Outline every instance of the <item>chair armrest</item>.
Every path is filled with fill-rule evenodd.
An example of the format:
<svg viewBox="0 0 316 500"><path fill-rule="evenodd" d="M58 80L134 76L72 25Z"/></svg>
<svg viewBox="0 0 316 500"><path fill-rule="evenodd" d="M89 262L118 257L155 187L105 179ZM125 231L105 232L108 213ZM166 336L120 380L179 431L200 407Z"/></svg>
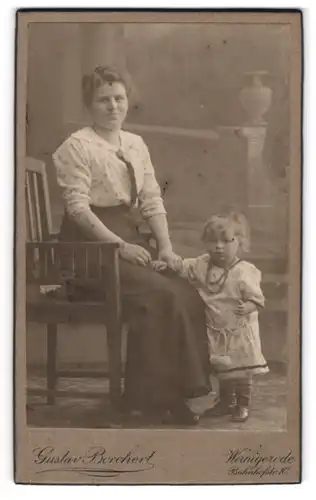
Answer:
<svg viewBox="0 0 316 500"><path fill-rule="evenodd" d="M28 247L39 248L51 248L62 247L70 249L83 248L85 247L90 248L107 248L112 249L119 248L119 243L113 242L86 241L67 242L65 241L53 241L50 240L46 241L27 241L26 244ZM53 233L54 235L57 234L58 236L58 233Z"/></svg>

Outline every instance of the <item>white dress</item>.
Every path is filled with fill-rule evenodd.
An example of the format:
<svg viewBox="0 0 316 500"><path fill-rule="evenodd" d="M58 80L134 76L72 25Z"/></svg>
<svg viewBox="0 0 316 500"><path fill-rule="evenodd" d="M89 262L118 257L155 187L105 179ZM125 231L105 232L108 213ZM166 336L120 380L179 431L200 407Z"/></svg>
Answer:
<svg viewBox="0 0 316 500"><path fill-rule="evenodd" d="M210 256L206 254L194 259L185 259L182 266L181 275L189 280L197 289L206 306L206 316L210 354L210 358L214 371L219 378L238 378L248 376L252 374L261 374L269 371L266 361L262 353L257 310L246 315L238 316L234 313L240 301L252 301L260 308L264 307L264 297L260 287L261 273L253 264L245 261L240 261L231 268L225 278L224 269L210 265Z"/></svg>

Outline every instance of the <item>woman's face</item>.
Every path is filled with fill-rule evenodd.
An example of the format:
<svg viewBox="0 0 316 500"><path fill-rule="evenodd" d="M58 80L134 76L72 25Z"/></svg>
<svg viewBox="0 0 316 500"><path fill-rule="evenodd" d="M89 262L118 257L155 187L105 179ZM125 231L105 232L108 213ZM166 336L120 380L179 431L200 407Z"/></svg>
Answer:
<svg viewBox="0 0 316 500"><path fill-rule="evenodd" d="M94 97L89 110L94 123L100 127L113 131L114 130L119 130L124 122L128 109L128 101L125 86L117 81L112 83L106 83L97 88L94 94Z"/></svg>

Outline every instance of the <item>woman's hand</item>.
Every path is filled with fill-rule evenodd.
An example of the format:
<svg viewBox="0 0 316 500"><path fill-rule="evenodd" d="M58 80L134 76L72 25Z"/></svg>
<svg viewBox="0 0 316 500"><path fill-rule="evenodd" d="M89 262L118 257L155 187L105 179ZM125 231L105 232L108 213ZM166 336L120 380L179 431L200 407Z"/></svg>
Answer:
<svg viewBox="0 0 316 500"><path fill-rule="evenodd" d="M168 249L164 250L160 250L158 255L158 259L167 263L168 267L174 270L174 271L178 271L180 269L182 261L182 258L173 252L172 249Z"/></svg>
<svg viewBox="0 0 316 500"><path fill-rule="evenodd" d="M151 256L149 252L141 246L128 243L123 243L120 247L119 253L122 259L134 264L142 266L146 266L151 260Z"/></svg>

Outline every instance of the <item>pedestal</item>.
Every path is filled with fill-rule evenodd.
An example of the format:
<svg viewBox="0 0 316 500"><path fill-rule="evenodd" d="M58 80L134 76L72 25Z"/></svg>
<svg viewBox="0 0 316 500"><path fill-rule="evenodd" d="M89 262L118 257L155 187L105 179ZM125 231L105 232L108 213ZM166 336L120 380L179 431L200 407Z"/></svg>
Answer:
<svg viewBox="0 0 316 500"><path fill-rule="evenodd" d="M247 166L246 170L247 196L247 215L252 232L252 248L254 253L266 256L276 253L280 250L280 242L278 241L282 224L279 228L280 223L277 212L277 190L270 178L268 170L263 160L263 152L267 130L265 126L248 126L240 128L240 134L247 142Z"/></svg>
<svg viewBox="0 0 316 500"><path fill-rule="evenodd" d="M248 219L251 229L251 253L257 256L269 258L284 253L286 245L286 208L278 188L270 177L269 171L263 159L263 153L267 130L267 126L246 126L218 127L222 141L226 140L229 147L228 137L233 135L240 140L240 157L238 161L234 156L231 161L243 164L241 175L243 180L236 189L240 189L243 184L242 191L244 195L242 202L233 208L244 213Z"/></svg>

